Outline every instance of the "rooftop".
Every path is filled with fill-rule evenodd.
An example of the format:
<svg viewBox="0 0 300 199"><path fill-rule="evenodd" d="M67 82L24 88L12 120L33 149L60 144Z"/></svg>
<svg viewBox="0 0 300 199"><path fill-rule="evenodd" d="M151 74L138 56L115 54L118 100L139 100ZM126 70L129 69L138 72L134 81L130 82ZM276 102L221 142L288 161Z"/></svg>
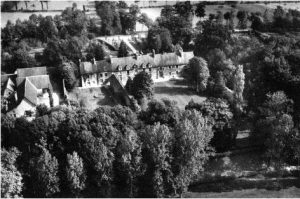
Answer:
<svg viewBox="0 0 300 199"><path fill-rule="evenodd" d="M154 56L151 54L142 55L125 57L113 57L108 61L103 60L101 61L96 61L95 64L94 64L90 62L81 62L80 67L80 73L83 74L87 74L103 72L109 72L118 71L120 66L122 70L127 70L132 68L135 66L140 67L140 66L149 64L155 67L175 65L183 65L188 64L189 60L194 56L193 52L186 52L174 53L175 52L171 53L155 54Z"/></svg>

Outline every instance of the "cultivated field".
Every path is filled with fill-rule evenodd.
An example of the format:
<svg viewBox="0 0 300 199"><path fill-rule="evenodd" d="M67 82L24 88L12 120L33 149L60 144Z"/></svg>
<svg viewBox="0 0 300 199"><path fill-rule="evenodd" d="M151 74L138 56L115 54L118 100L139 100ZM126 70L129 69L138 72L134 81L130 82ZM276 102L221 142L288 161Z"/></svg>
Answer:
<svg viewBox="0 0 300 199"><path fill-rule="evenodd" d="M195 93L196 92L192 90L182 81L184 80L169 80L171 81L162 82L158 82L154 84L154 99L161 100L162 98L166 98L170 100L176 101L178 106L180 109L184 109L188 102L192 99L196 102L200 103L204 101L207 97L200 96Z"/></svg>

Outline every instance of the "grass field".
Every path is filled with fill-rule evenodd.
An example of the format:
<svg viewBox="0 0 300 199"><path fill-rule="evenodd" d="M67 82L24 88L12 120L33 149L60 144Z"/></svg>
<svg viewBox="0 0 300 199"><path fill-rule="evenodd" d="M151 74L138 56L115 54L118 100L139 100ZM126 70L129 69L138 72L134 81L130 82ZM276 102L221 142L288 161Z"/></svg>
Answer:
<svg viewBox="0 0 300 199"><path fill-rule="evenodd" d="M188 193L184 195L184 197L189 198L263 198L270 198L268 197L277 198L299 198L300 196L300 188L292 187L290 187L290 188L278 190L278 191L274 190L258 189L253 189L237 190L229 192L213 193L204 192L202 193L192 192L188 192Z"/></svg>
<svg viewBox="0 0 300 199"><path fill-rule="evenodd" d="M192 90L181 80L169 80L171 81L162 82L158 82L154 84L154 99L159 100L163 99L161 98L166 98L170 100L176 101L178 106L180 109L184 109L188 102L192 99L196 102L200 103L204 101L207 97L200 96L198 95Z"/></svg>

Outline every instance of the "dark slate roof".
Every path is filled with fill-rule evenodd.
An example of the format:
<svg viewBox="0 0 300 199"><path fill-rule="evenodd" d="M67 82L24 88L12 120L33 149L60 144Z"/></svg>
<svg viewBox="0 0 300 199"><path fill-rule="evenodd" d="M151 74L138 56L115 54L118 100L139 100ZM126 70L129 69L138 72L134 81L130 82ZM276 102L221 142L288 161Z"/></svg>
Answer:
<svg viewBox="0 0 300 199"><path fill-rule="evenodd" d="M37 90L35 86L26 78L25 79L20 85L18 88L18 102L20 103L23 99L27 99L30 102L35 105L37 104Z"/></svg>
<svg viewBox="0 0 300 199"><path fill-rule="evenodd" d="M122 70L124 70L124 67L127 66L131 67L134 65L138 66L138 67L142 65L143 64L147 65L148 64L154 65L154 61L153 57L149 54L145 55L140 55L136 57L137 58L131 56L129 57L111 58L111 66L113 71L119 70L118 69L118 67L122 67Z"/></svg>
<svg viewBox="0 0 300 199"><path fill-rule="evenodd" d="M32 76L43 75L47 75L47 67L35 67L31 68L23 68L17 69L17 73L18 77L25 77Z"/></svg>
<svg viewBox="0 0 300 199"><path fill-rule="evenodd" d="M193 52L183 52L179 53L173 53L155 54L154 57L151 54L141 55L135 57L131 56L129 57L125 57L117 58L119 57L110 58L110 62L104 60L102 61L96 61L96 64L92 64L91 62L81 62L80 67L80 73L83 74L87 74L103 72L109 72L116 71L120 69L121 66L121 70L125 70L129 68L130 69L134 66L141 67L144 63L145 67L148 63L149 64L155 67L163 66L178 65L183 65L188 64L189 60L194 56Z"/></svg>
<svg viewBox="0 0 300 199"><path fill-rule="evenodd" d="M51 89L51 84L50 82L49 75L40 75L36 76L22 77L19 77L16 79L17 85L18 86L26 79L30 81L36 88L37 89L49 88L50 87Z"/></svg>

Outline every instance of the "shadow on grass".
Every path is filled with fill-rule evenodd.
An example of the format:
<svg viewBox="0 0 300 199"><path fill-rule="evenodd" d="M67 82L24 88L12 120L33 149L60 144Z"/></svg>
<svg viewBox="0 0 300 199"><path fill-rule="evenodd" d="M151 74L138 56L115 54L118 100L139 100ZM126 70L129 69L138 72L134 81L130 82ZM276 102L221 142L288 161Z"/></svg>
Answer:
<svg viewBox="0 0 300 199"><path fill-rule="evenodd" d="M196 94L192 89L185 87L161 87L159 86L154 88L154 92L157 94L161 94L178 95L183 95L181 94L190 95L196 95Z"/></svg>
<svg viewBox="0 0 300 199"><path fill-rule="evenodd" d="M273 190L277 190L284 189L295 186L295 187L300 188L300 179L298 178L293 178L271 179L258 180L240 179L234 179L230 178L228 179L222 179L222 181L210 183L201 184L190 186L189 191L194 192L230 192L235 190L252 189L256 189L254 188L260 189Z"/></svg>

